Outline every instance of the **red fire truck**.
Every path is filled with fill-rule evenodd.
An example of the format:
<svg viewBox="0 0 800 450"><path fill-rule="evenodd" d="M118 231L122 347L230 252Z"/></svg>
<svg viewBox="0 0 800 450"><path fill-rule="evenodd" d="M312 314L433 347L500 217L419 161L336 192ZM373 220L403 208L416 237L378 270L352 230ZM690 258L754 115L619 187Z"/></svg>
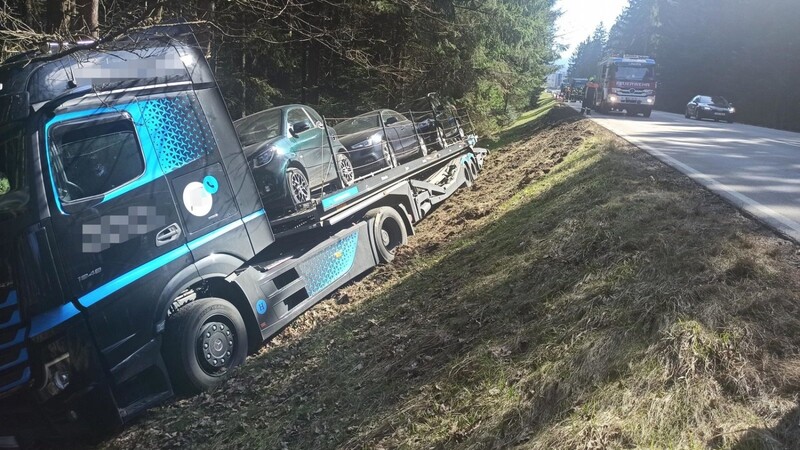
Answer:
<svg viewBox="0 0 800 450"><path fill-rule="evenodd" d="M656 98L655 60L647 56L625 55L623 56L610 56L600 60L598 81L600 85L596 95L596 107L599 112L606 113L613 111L625 111L629 117L640 113L645 117L650 117Z"/></svg>

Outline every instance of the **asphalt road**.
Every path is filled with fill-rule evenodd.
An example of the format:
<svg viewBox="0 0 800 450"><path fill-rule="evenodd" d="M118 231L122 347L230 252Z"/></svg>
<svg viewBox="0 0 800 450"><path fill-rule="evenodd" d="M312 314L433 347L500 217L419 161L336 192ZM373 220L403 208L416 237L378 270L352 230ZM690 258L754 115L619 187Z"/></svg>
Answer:
<svg viewBox="0 0 800 450"><path fill-rule="evenodd" d="M800 133L775 130L742 124L686 119L683 115L653 111L651 118L629 117L619 113L604 115L594 112L591 117L599 124L670 165L717 193L748 213L800 243ZM580 110L579 103L571 103L572 108Z"/></svg>

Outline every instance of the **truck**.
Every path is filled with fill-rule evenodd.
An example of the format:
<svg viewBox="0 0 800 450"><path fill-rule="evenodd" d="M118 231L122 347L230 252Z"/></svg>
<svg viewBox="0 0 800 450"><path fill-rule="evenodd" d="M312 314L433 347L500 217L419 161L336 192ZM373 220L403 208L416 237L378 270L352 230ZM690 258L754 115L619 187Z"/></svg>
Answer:
<svg viewBox="0 0 800 450"><path fill-rule="evenodd" d="M217 385L252 352L303 312L355 277L394 258L396 248L406 242L417 223L458 189L472 184L488 152L477 147L474 135L346 186L325 191L307 208L268 218L214 75L187 24L152 28L88 48L81 44L54 52L30 52L12 58L0 67L0 385L0 443L27 445L44 437L66 439L115 430L146 409L179 393L192 394Z"/></svg>
<svg viewBox="0 0 800 450"><path fill-rule="evenodd" d="M570 82L570 91L569 101L582 101L584 97L585 93L585 89L588 82L588 78L573 78Z"/></svg>
<svg viewBox="0 0 800 450"><path fill-rule="evenodd" d="M650 117L656 101L656 91L657 83L655 73L656 62L653 58L637 55L624 55L620 56L609 56L601 60L598 65L598 81L599 85L595 99L597 112L606 113L617 111L624 111L630 116L641 114L645 117Z"/></svg>

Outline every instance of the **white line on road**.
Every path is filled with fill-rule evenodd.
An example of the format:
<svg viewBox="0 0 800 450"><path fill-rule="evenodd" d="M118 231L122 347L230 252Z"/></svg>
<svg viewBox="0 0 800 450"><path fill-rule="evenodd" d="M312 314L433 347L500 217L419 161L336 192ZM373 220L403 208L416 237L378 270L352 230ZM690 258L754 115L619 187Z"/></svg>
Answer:
<svg viewBox="0 0 800 450"><path fill-rule="evenodd" d="M655 157L661 161L675 168L686 175L691 179L721 196L751 216L771 227L780 233L800 243L800 223L785 216L726 185L715 180L711 177L681 162L643 141L634 137L626 136L621 136L596 120L594 122Z"/></svg>

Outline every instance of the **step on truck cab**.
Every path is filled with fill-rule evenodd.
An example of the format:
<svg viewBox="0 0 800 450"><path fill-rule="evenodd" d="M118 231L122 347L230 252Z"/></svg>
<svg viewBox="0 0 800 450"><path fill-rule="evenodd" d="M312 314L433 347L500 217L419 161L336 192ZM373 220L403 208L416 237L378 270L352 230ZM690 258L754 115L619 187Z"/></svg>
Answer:
<svg viewBox="0 0 800 450"><path fill-rule="evenodd" d="M396 248L413 232L413 225L461 185L472 183L486 152L473 147L474 141L461 142L335 192L329 192L314 209L283 218L268 218L216 81L189 28L181 25L155 28L92 49L73 47L56 54L26 53L0 65L0 366L0 440L25 444L46 437L80 436L120 426L138 413L178 392L192 393L215 385L253 350L307 308L367 269L392 259Z"/></svg>

